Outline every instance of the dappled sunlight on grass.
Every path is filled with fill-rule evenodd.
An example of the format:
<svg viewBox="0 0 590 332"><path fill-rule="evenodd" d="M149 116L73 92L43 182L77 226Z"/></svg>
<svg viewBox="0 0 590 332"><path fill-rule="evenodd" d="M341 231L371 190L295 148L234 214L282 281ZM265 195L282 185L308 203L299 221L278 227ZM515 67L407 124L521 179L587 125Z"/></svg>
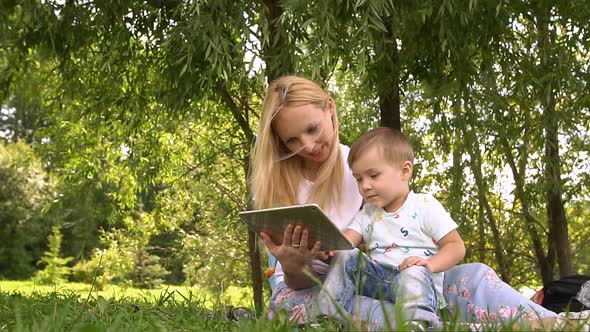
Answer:
<svg viewBox="0 0 590 332"><path fill-rule="evenodd" d="M71 282L55 285L41 285L29 280L27 281L0 281L0 292L11 293L18 293L24 296L29 296L35 294L62 293L67 294L72 293L77 295L81 299L86 299L89 295L93 298L104 297L102 298L119 300L129 298L151 303L157 303L161 298L166 297L174 298L180 301L184 299L198 299L206 308L210 309L216 307L234 306L236 307L241 306L249 308L253 307L251 289L230 286L221 294L212 292L196 287L165 285L156 289L141 289L116 285L105 285L101 291L95 288L91 291L92 285L83 283L77 283Z"/></svg>

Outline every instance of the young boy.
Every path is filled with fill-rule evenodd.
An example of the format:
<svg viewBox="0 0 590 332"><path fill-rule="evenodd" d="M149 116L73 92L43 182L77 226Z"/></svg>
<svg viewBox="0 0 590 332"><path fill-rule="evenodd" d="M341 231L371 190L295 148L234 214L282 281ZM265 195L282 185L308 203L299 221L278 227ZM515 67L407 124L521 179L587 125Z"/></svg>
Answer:
<svg viewBox="0 0 590 332"><path fill-rule="evenodd" d="M413 149L406 137L399 131L388 128L376 128L365 133L351 148L348 161L365 204L344 234L356 247L363 242L369 255L362 253L357 249L336 252L319 296L319 305L323 314L336 315L335 303L350 314L356 289L363 295L394 302L399 308L404 320L432 326L439 326L438 309L445 305L442 295L443 272L458 263L465 256L465 246L456 229L457 225L437 200L432 195L416 194L410 190L409 185L413 169Z"/></svg>

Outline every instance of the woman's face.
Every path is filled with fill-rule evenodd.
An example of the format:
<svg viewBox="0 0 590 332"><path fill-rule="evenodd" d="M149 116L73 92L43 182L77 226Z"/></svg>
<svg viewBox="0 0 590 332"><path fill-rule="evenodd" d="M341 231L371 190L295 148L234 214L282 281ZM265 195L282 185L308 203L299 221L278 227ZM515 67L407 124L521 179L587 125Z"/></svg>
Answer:
<svg viewBox="0 0 590 332"><path fill-rule="evenodd" d="M304 158L306 166L311 167L319 167L327 160L334 141L334 130L332 116L334 112L332 103L329 104L328 110L323 110L316 105L310 104L282 109L275 117L272 123L273 131L290 151Z"/></svg>

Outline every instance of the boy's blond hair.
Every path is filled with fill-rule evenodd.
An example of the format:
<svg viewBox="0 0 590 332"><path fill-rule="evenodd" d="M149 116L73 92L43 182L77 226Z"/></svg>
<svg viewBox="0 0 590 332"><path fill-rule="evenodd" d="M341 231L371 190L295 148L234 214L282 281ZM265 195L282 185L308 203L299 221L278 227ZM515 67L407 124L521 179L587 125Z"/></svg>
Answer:
<svg viewBox="0 0 590 332"><path fill-rule="evenodd" d="M371 146L377 146L381 151L382 157L396 167L400 167L403 162L410 161L413 165L414 159L414 155L412 145L404 134L399 131L399 130L387 127L379 127L370 130L363 134L351 147L348 158L348 163L350 167Z"/></svg>

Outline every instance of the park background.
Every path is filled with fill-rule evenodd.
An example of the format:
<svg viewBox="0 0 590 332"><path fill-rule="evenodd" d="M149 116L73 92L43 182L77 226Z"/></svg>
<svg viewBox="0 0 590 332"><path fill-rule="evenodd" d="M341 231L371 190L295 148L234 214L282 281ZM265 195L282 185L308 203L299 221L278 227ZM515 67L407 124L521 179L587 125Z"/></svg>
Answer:
<svg viewBox="0 0 590 332"><path fill-rule="evenodd" d="M455 218L468 249L465 261L489 263L509 285L536 288L567 274L590 274L590 202L589 123L590 8L585 1L427 0L407 1L381 0L370 1L234 0L189 1L169 0L39 1L2 0L0 10L0 278L46 284L84 283L98 290L114 285L148 289L171 285L190 287L212 294L223 294L229 289L242 289L248 306L262 312L269 294L265 275L266 251L236 215L251 206L247 181L248 163L267 82L284 74L297 74L314 79L332 93L339 113L341 142L351 144L364 130L381 125L399 128L411 138L417 156L412 190L433 193ZM13 291L5 283L0 292Z"/></svg>

